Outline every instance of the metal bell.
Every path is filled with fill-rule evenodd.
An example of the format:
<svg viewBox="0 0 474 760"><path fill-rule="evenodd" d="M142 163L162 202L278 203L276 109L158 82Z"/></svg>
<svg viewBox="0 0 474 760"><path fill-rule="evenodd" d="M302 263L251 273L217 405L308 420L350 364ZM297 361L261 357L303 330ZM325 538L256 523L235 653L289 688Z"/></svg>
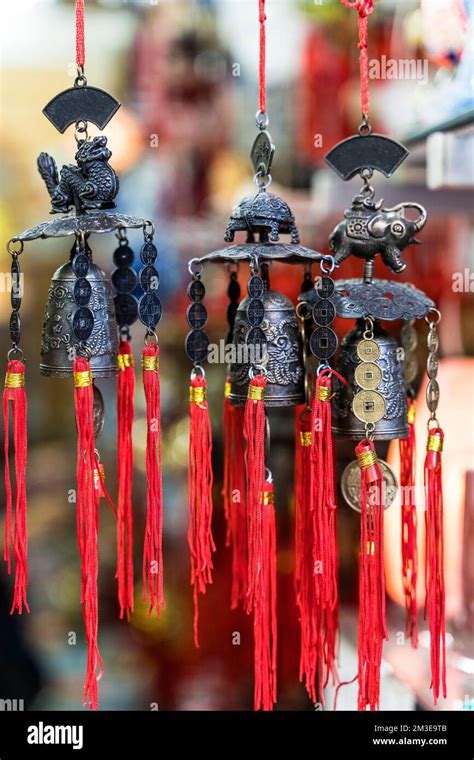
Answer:
<svg viewBox="0 0 474 760"><path fill-rule="evenodd" d="M69 262L60 267L53 275L46 304L41 343L41 357L40 370L43 375L59 377L72 376L75 339L72 330L72 315L77 307L73 297L73 289L77 279ZM92 333L88 339L86 348L89 352L89 360L94 377L101 378L116 374L118 369L118 344L117 329L111 284L103 271L96 265L91 262L86 278L92 289L88 304L94 315L94 325Z"/></svg>
<svg viewBox="0 0 474 760"><path fill-rule="evenodd" d="M375 440L388 440L404 438L408 436L406 389L403 377L402 366L399 359L399 348L396 340L382 329L376 320L374 326L374 339L380 348L380 355L377 362L382 372L382 379L376 390L384 397L386 407L384 417L377 422L375 429ZM351 405L354 394L361 390L354 378L356 368L361 362L357 353L357 345L362 338L365 327L364 320L358 320L354 329L345 336L341 343L341 348L336 370L349 382L347 387L335 378L336 392L332 402L333 422L332 429L334 434L355 440L360 440L365 437L365 425L352 412Z"/></svg>
<svg viewBox="0 0 474 760"><path fill-rule="evenodd" d="M264 318L260 326L265 337L265 341L262 346L246 343L249 326L247 310L251 299L247 297L241 301L236 313L233 336L230 374L231 386L229 401L235 405L242 405L246 403L249 380L249 370L256 365L262 365L266 374L267 384L265 391L265 405L269 407L289 406L304 403L304 377L302 355L302 349L295 308L291 300L281 293L271 289L266 289L261 297L264 307Z"/></svg>

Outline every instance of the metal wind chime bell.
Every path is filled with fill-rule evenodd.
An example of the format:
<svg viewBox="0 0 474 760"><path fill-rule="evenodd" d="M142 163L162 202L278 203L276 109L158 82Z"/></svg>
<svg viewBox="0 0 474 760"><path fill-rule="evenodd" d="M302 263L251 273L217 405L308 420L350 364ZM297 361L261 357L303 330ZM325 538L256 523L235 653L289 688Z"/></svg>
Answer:
<svg viewBox="0 0 474 760"><path fill-rule="evenodd" d="M268 408L295 405L296 409L295 471L295 586L301 633L300 676L312 701L324 703L324 689L330 682L336 685L339 632L337 514L333 435L357 441L354 460L345 468L340 486L346 502L361 513L359 568L358 709L379 708L382 647L387 635L383 554L383 513L393 500L398 484L392 469L376 455L375 441L399 439L401 468L398 479L402 494L401 548L406 611L406 634L417 647L417 569L415 481L414 384L417 374L415 320L424 318L428 325L427 402L430 414L425 465L426 519L426 611L430 625L432 686L435 703L441 690L446 695L441 462L443 435L435 415L440 391L437 384L439 311L426 295L410 285L374 278L374 260L377 254L395 275L405 268L402 253L426 224L427 214L418 203L407 202L385 209L370 183L375 170L389 178L409 153L402 144L372 132L368 117L368 18L374 3L341 1L358 12L363 123L356 135L335 146L326 157L328 165L345 181L359 174L364 184L330 237L328 256L301 247L292 213L285 202L267 192L274 149L266 128L264 66L265 61L264 2L260 0L260 109L257 113L258 132L251 154L258 190L233 209L224 240L232 244L236 231L246 234L246 241L190 261L187 354L191 361L189 458L191 581L194 590L196 646L198 642L198 597L212 581L213 570L211 432L206 395L205 362L210 344L204 329L207 320L202 273L208 262L229 266L228 342L232 348L224 401L224 508L228 525L227 543L232 547L231 608L241 605L254 619L255 709L272 710L276 700L276 552L274 495L270 465ZM296 309L285 295L270 288L269 262L304 263L306 275ZM364 260L361 279L333 280L332 273L351 255ZM333 324L336 317L356 321L339 346ZM240 302L239 265L249 263L248 295ZM382 323L403 321L399 341L385 330ZM310 266L317 262L322 272L313 281ZM289 245L278 242L282 233L291 235Z"/></svg>
<svg viewBox="0 0 474 760"><path fill-rule="evenodd" d="M42 111L61 134L74 123L76 144L75 164L63 166L59 173L54 158L41 152L37 166L51 198L51 213L60 217L39 224L13 237L6 247L12 258L11 340L3 401L7 495L5 546L9 572L11 545L15 563L14 609L21 613L27 602L26 462L27 458L25 364L20 346L21 324L20 256L26 242L42 238L74 238L68 261L54 273L48 293L41 340L41 373L46 376L73 378L77 434L77 526L81 568L81 600L87 647L87 664L83 703L98 708L98 683L103 671L98 640L98 552L99 500L104 496L112 508L117 521L117 579L120 616L129 619L133 610L132 497L134 392L135 386L134 362L130 341L130 327L138 318L145 327L145 345L142 356L143 378L147 409L147 511L144 547L143 595L150 612L164 607L161 544L162 508L161 495L159 350L156 329L162 312L157 290L159 276L155 264L158 251L153 241L154 223L114 211L120 181L109 162L112 156L105 134L90 139L87 132L90 121L102 130L121 105L105 91L88 85L84 72L84 2L76 2L76 59L78 71L73 87L55 96ZM116 508L106 489L104 472L96 446L104 425L105 404L96 380L118 375L117 408L118 499ZM110 279L93 261L92 244L93 234L115 232L119 241L113 254L114 270ZM140 251L141 267L138 278L134 268L134 253L126 236L129 229L142 229L143 241ZM13 494L9 465L8 410L13 414L13 432L16 489Z"/></svg>

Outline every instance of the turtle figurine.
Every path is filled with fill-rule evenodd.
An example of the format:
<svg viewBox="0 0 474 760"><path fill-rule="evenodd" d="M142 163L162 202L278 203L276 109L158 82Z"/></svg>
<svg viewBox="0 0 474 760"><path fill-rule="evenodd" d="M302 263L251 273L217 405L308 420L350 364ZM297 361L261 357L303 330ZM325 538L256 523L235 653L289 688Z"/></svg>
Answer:
<svg viewBox="0 0 474 760"><path fill-rule="evenodd" d="M253 232L258 232L262 238L269 237L270 241L277 242L281 233L290 235L292 244L299 244L299 235L293 215L287 203L277 196L262 189L254 195L245 197L232 211L230 220L227 226L224 238L226 242L233 242L235 231L247 231L253 239Z"/></svg>

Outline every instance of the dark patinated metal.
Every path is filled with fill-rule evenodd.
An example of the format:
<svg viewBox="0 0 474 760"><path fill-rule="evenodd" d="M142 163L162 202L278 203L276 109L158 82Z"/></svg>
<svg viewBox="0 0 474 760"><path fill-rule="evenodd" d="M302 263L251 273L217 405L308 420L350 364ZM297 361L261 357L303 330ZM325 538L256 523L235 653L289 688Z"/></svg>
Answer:
<svg viewBox="0 0 474 760"><path fill-rule="evenodd" d="M202 330L197 328L190 331L187 335L185 341L185 349L188 356L193 363L201 363L207 359L209 343L209 339L206 333Z"/></svg>
<svg viewBox="0 0 474 760"><path fill-rule="evenodd" d="M43 109L43 113L58 131L62 133L71 125L79 120L91 122L102 130L120 107L120 103L108 93L100 88L86 85L82 86L75 86L59 93L51 99Z"/></svg>
<svg viewBox="0 0 474 760"><path fill-rule="evenodd" d="M195 279L188 286L187 293L189 298L194 301L201 301L204 297L206 292L204 284L199 280Z"/></svg>
<svg viewBox="0 0 474 760"><path fill-rule="evenodd" d="M234 360L230 369L231 389L229 399L233 405L242 405L246 402L249 380L249 371L257 364L262 363L268 381L265 391L265 405L269 407L288 406L304 403L304 385L302 355L302 350L294 304L284 295L271 289L263 292L260 297L264 305L265 315L260 327L249 329L247 310L251 298L247 297L238 305L233 334L233 346ZM259 357L261 344L264 352L263 357Z"/></svg>
<svg viewBox="0 0 474 760"><path fill-rule="evenodd" d="M146 241L143 245L140 251L140 257L143 264L148 265L152 265L155 263L158 253L156 245L150 241Z"/></svg>
<svg viewBox="0 0 474 760"><path fill-rule="evenodd" d="M77 338L86 340L85 352L89 358L94 377L107 377L117 373L117 356L118 350L116 321L110 282L99 267L90 262L86 276L91 288L89 308L93 316L93 325L90 334L85 338L87 330L78 323L77 329L80 334L76 337L73 330L73 318L78 309L74 296L74 288L77 281L72 264L68 262L62 266L54 273L48 293L48 300L46 305L41 344L41 359L40 370L43 375L64 377L71 376Z"/></svg>
<svg viewBox="0 0 474 760"><path fill-rule="evenodd" d="M256 258L262 261L274 260L292 264L299 264L313 262L318 262L323 258L323 254L301 245L287 244L279 242L278 244L257 242L259 243L243 243L222 248L199 258L198 262L207 263L231 263L245 261L249 261Z"/></svg>
<svg viewBox="0 0 474 760"><path fill-rule="evenodd" d="M67 213L73 206L78 215L89 209L106 209L115 207L114 200L119 188L118 176L108 162L112 155L107 146L107 137L102 135L94 137L91 141L81 140L78 145L78 149L75 155L77 166L71 165L63 165L59 176L56 163L53 157L44 152L39 155L37 163L39 172L44 181L50 195L52 203L51 213Z"/></svg>
<svg viewBox="0 0 474 760"><path fill-rule="evenodd" d="M255 174L259 174L261 176L267 176L270 172L275 151L275 147L272 142L270 134L265 130L259 131L252 147L250 155Z"/></svg>
<svg viewBox="0 0 474 760"><path fill-rule="evenodd" d="M187 310L187 320L190 327L200 329L204 327L207 321L207 311L205 307L201 302L195 302L190 304Z"/></svg>
<svg viewBox="0 0 474 760"><path fill-rule="evenodd" d="M226 242L232 242L236 231L245 231L251 235L256 233L265 238L269 237L270 241L278 242L280 234L290 234L292 244L299 244L299 235L291 209L285 201L262 188L252 196L245 197L232 211L230 220L227 226L224 238Z"/></svg>
<svg viewBox="0 0 474 760"><path fill-rule="evenodd" d="M139 274L139 279L140 285L144 291L152 290L156 290L159 285L160 279L158 271L153 265L146 265L141 270Z"/></svg>
<svg viewBox="0 0 474 760"><path fill-rule="evenodd" d="M129 267L120 267L115 270L112 275L112 284L117 291L121 293L126 293L132 291L135 287L137 283L137 276L134 270Z"/></svg>
<svg viewBox="0 0 474 760"><path fill-rule="evenodd" d="M385 400L385 412L383 418L378 421L375 428L375 439L386 440L405 438L408 434L406 391L402 370L401 360L402 356L396 340L385 332L376 320L374 324L374 340L381 351L376 361L382 372L382 379L376 390ZM341 343L341 349L336 366L337 371L345 378L349 385L345 386L335 376L333 381L335 393L332 403L334 433L355 440L362 440L366 434L364 423L355 416L351 408L354 394L362 392L355 380L354 374L361 361L358 355L357 348L365 329L365 322L361 319L352 331L345 336Z"/></svg>
<svg viewBox="0 0 474 760"><path fill-rule="evenodd" d="M123 267L128 267L132 265L134 260L134 253L128 244L123 245L119 245L115 251L114 250L113 259L114 263L118 268Z"/></svg>
<svg viewBox="0 0 474 760"><path fill-rule="evenodd" d="M122 294L118 294L114 299L114 305L117 323L119 327L130 326L138 319L138 303L136 298L129 293L124 293Z"/></svg>
<svg viewBox="0 0 474 760"><path fill-rule="evenodd" d="M358 134L350 137L336 144L325 157L325 162L344 180L348 180L365 169L376 170L388 178L392 175L409 154L408 150L399 142L380 134Z"/></svg>
<svg viewBox="0 0 474 760"><path fill-rule="evenodd" d="M336 280L336 289L333 300L336 306L337 316L348 319L355 319L369 316L386 321L401 320L405 321L423 317L434 307L434 302L421 291L408 283L400 283L390 280L374 279L368 284L360 279ZM312 307L319 299L315 288L301 294L298 300L306 301Z"/></svg>
<svg viewBox="0 0 474 760"><path fill-rule="evenodd" d="M162 307L161 302L156 292L151 291L142 295L138 303L138 315L141 322L150 330L154 330L161 319L162 315Z"/></svg>
<svg viewBox="0 0 474 760"><path fill-rule="evenodd" d="M64 237L72 235L96 233L105 233L112 232L118 229L137 228L143 228L148 223L144 219L114 212L103 212L91 211L81 215L73 214L56 219L43 222L20 233L14 240L25 241L43 238L49 238Z"/></svg>
<svg viewBox="0 0 474 760"><path fill-rule="evenodd" d="M401 256L401 252L409 245L416 242L414 235L426 225L427 215L425 209L419 204L411 202L400 203L392 208L382 209L382 201L377 202L369 195L356 195L353 200L351 208L344 212L344 220L337 225L331 234L329 240L330 249L334 253L336 263L340 264L351 255L367 260L372 260L376 254L380 254L384 263L395 273L400 273L407 267ZM413 221L403 216L404 208L415 208L420 215Z"/></svg>
<svg viewBox="0 0 474 760"><path fill-rule="evenodd" d="M93 407L94 429L94 439L97 440L102 433L105 421L105 407L102 394L98 387L94 383L93 390Z"/></svg>

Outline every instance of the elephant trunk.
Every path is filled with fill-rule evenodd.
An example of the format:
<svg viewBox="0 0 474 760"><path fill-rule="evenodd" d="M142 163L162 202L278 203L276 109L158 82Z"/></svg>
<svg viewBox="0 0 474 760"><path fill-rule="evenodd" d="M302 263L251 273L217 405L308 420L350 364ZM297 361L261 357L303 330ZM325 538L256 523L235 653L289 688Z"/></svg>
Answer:
<svg viewBox="0 0 474 760"><path fill-rule="evenodd" d="M409 205L414 208L416 208L419 212L419 217L414 223L415 232L421 231L424 227L426 223L427 219L427 213L424 207L419 204L414 203Z"/></svg>
<svg viewBox="0 0 474 760"><path fill-rule="evenodd" d="M419 213L419 217L413 222L413 229L415 233L421 231L424 227L426 223L427 219L427 213L424 207L419 204L415 202L402 202L391 208L385 210L388 211L395 212L407 208L413 208L417 209Z"/></svg>

